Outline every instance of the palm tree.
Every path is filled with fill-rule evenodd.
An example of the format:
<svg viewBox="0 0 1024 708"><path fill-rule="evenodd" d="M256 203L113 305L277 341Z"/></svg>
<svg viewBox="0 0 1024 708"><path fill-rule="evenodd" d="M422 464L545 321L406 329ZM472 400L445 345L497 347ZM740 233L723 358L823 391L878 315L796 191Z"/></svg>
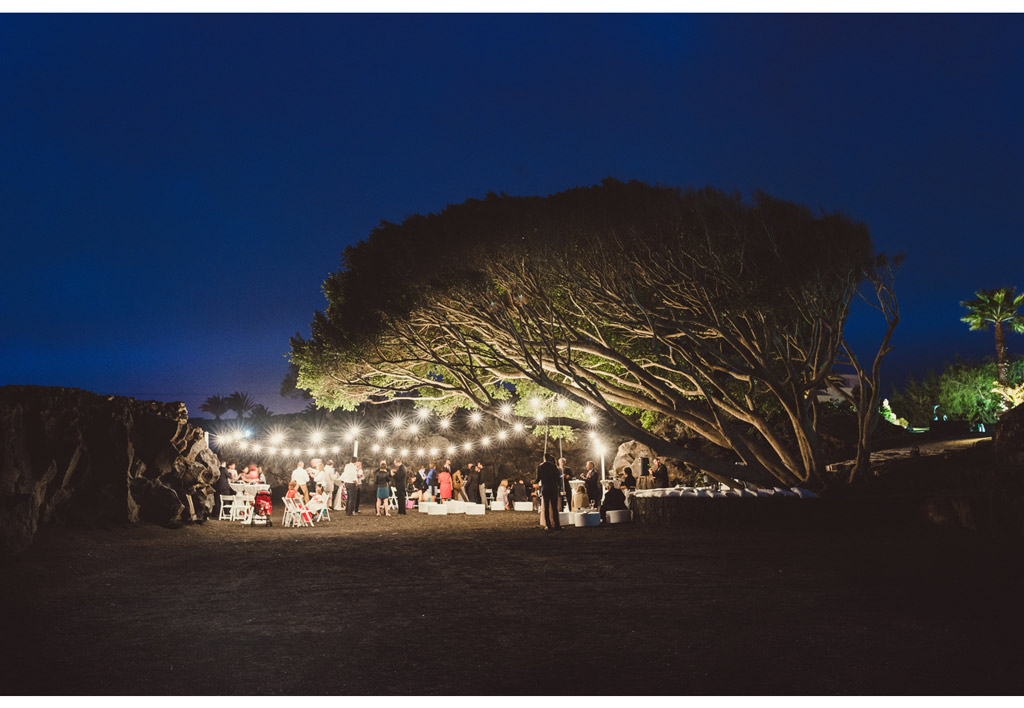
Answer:
<svg viewBox="0 0 1024 708"><path fill-rule="evenodd" d="M1018 309L1024 301L1024 294L1017 295L1015 286L990 290L976 291L977 299L959 303L971 311L961 320L970 325L970 330L987 330L989 322L994 324L999 384L1008 385L1009 365L1005 343L1004 324L1017 333L1024 333L1024 315L1018 314Z"/></svg>
<svg viewBox="0 0 1024 708"><path fill-rule="evenodd" d="M236 392L227 397L228 409L236 412L238 419L242 419L246 413L253 409L255 402L247 393Z"/></svg>
<svg viewBox="0 0 1024 708"><path fill-rule="evenodd" d="M263 404L254 404L250 411L252 419L259 422L266 422L275 414Z"/></svg>
<svg viewBox="0 0 1024 708"><path fill-rule="evenodd" d="M220 420L221 416L225 414L230 410L227 399L219 395L215 395L206 399L199 407L201 411L214 415L216 420Z"/></svg>

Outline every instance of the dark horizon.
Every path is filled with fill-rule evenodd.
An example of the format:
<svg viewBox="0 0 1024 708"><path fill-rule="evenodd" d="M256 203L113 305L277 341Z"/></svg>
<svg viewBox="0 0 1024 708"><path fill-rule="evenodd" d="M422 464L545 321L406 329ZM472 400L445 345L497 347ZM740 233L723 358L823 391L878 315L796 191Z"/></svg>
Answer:
<svg viewBox="0 0 1024 708"><path fill-rule="evenodd" d="M291 334L306 334L314 311L326 305L319 288L346 245L365 238L374 226L494 192L536 196L615 179L768 193L818 209L842 212L870 226L877 250L907 256L896 282L903 316L883 378L888 389L956 357L979 359L994 354L992 333L969 332L959 303L981 288L1019 285L1024 219L1014 203L1024 183L1021 17L1019 15L5 15L0 16L0 86L7 128L0 140L0 219L7 255L0 316L0 384L58 385L159 400L184 400L192 416L207 396L243 390L278 413L299 411L306 403L278 396ZM857 341L869 348L874 321L857 315L850 325ZM1024 337L1009 335L1010 354L1024 352Z"/></svg>

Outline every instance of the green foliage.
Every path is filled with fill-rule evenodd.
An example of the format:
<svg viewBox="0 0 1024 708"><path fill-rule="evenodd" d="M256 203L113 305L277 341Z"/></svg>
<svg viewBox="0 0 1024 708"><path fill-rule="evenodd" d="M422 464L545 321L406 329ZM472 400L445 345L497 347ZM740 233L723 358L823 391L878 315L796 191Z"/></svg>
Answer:
<svg viewBox="0 0 1024 708"><path fill-rule="evenodd" d="M973 423L994 423L1004 408L1003 397L993 388L997 378L997 364L990 360L980 363L957 361L951 364L947 364L941 373L929 372L921 382L910 378L902 391L896 390L891 398L893 411L906 419L915 427L928 427L933 419L934 406L938 405L937 415L940 419L944 416L950 420L961 420ZM1013 384L1024 382L1024 359L1018 358L1009 363L1010 379Z"/></svg>
<svg viewBox="0 0 1024 708"><path fill-rule="evenodd" d="M961 306L968 308L970 312L960 320L969 325L972 331L988 329L989 324L1004 324L1014 331L1020 333L1024 332L1024 315L1017 313L1024 301L1024 293L1017 295L1015 286L990 290L980 290L976 292L977 299L960 302Z"/></svg>

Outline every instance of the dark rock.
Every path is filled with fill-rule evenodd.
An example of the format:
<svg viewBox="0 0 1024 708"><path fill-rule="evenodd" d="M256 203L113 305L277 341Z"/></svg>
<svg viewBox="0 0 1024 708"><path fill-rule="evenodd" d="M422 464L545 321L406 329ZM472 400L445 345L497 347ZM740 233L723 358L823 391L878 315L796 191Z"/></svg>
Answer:
<svg viewBox="0 0 1024 708"><path fill-rule="evenodd" d="M1007 412L1001 417L992 437L992 449L995 459L1004 464L1024 464L1024 406L1019 406Z"/></svg>
<svg viewBox="0 0 1024 708"><path fill-rule="evenodd" d="M185 405L98 395L78 389L23 386L0 387L0 553L17 553L28 548L40 523L95 526L149 522L170 525L191 519L186 497L190 496L199 521L212 512L219 461L206 444L204 433L189 424Z"/></svg>

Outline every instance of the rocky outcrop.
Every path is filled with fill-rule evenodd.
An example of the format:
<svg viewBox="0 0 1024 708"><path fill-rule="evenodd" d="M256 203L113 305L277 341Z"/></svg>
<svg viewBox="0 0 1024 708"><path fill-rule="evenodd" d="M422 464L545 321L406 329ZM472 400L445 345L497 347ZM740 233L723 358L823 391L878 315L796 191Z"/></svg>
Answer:
<svg viewBox="0 0 1024 708"><path fill-rule="evenodd" d="M185 404L142 401L124 397L102 396L78 389L25 386L0 387L0 551L7 554L20 552L29 546L39 524L86 525L136 524L142 522L172 524L191 519L193 511L200 520L212 511L219 460L207 446L203 432L189 424Z"/></svg>
<svg viewBox="0 0 1024 708"><path fill-rule="evenodd" d="M1019 406L1003 414L993 432L992 444L993 454L997 461L1003 464L1016 465L1024 465L1024 406Z"/></svg>

